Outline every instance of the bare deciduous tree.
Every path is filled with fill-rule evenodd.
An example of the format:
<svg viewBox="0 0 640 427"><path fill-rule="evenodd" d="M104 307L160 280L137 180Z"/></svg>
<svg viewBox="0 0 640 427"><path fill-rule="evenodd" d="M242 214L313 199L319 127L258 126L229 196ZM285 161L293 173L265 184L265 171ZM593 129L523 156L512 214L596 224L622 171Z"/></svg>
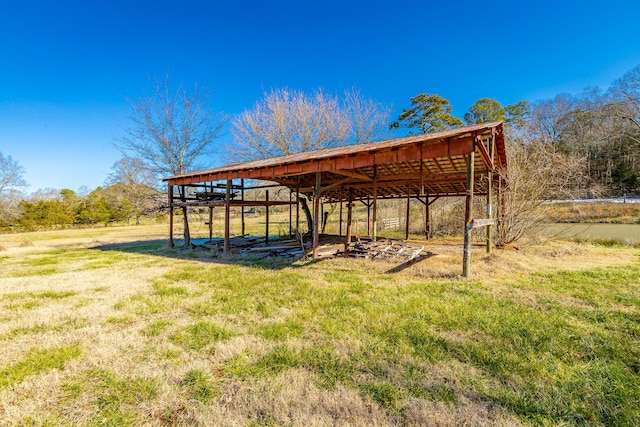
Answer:
<svg viewBox="0 0 640 427"><path fill-rule="evenodd" d="M23 175L26 171L17 161L13 160L11 156L4 156L0 151L0 221L4 221L8 222L16 218L18 214L18 204L19 194L18 189L27 185Z"/></svg>
<svg viewBox="0 0 640 427"><path fill-rule="evenodd" d="M343 109L345 115L349 118L351 134L347 142L349 143L358 144L370 142L388 137L389 133L388 123L391 112L391 108L373 99L364 97L358 89L353 88L344 92Z"/></svg>
<svg viewBox="0 0 640 427"><path fill-rule="evenodd" d="M374 100L363 97L361 93L355 89L346 91L343 100L319 90L309 94L284 88L264 93L264 99L257 103L253 110L244 112L235 119L233 129L234 143L226 149L231 160L242 161L279 156L350 144L368 142L387 135L387 126L390 110ZM300 198L310 231L313 223L306 199Z"/></svg>
<svg viewBox="0 0 640 427"><path fill-rule="evenodd" d="M177 175L191 171L199 165L195 164L202 156L210 153L228 117L220 112L213 111L210 106L211 92L205 87L195 86L193 92L187 91L181 83L177 89L172 90L167 76L162 80L152 80L152 91L150 95L133 100L128 100L132 110L129 119L131 124L125 131L125 135L117 146L127 152L132 152L151 165L157 173Z"/></svg>
<svg viewBox="0 0 640 427"><path fill-rule="evenodd" d="M160 205L160 201L163 196L156 188L158 180L156 175L147 163L138 158L124 157L115 163L112 167L113 172L105 184L112 186L117 186L122 195L131 206L131 214L136 218L136 225L140 224L140 217L151 213L157 211Z"/></svg>
<svg viewBox="0 0 640 427"><path fill-rule="evenodd" d="M620 108L619 113L625 119L630 121L635 126L637 130L640 130L640 65L630 70L612 84L609 93Z"/></svg>
<svg viewBox="0 0 640 427"><path fill-rule="evenodd" d="M385 135L389 112L382 104L362 96L360 92L354 89L346 92L343 100L319 90L310 94L285 88L264 93L264 99L257 103L253 110L246 111L238 116L233 124L234 143L227 149L230 159L241 161L279 156L356 143L367 142Z"/></svg>
<svg viewBox="0 0 640 427"><path fill-rule="evenodd" d="M585 159L563 153L556 146L540 140L534 140L530 141L507 139L507 148L508 168L499 172L506 183L504 220L498 228L497 244L503 244L510 243L521 238L527 231L545 219L546 215L546 207L545 202L551 198L572 198L576 183L584 179Z"/></svg>
<svg viewBox="0 0 640 427"><path fill-rule="evenodd" d="M129 101L132 110L129 117L131 125L125 131L125 135L116 145L124 151L132 153L149 163L158 174L167 175L178 175L195 169L199 166L197 162L205 155L210 153L228 118L224 113L213 111L210 106L211 94L206 87L195 86L193 92L187 91L181 83L176 90L172 90L167 76L163 80L153 79L151 95ZM185 245L191 245L187 218L187 208L183 207ZM181 197L185 198L186 194L181 193Z"/></svg>
<svg viewBox="0 0 640 427"><path fill-rule="evenodd" d="M535 138L543 141L548 144L557 144L561 139L562 131L563 133L565 123L564 118L568 114L574 109L574 99L569 95L561 94L550 100L539 101L533 104L528 125L528 130L530 135Z"/></svg>

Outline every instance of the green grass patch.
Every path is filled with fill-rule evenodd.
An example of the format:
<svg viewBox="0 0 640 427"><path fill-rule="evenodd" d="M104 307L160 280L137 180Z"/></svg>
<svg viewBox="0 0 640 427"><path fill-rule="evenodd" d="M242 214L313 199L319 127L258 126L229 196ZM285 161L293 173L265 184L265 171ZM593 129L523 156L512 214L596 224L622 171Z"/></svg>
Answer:
<svg viewBox="0 0 640 427"><path fill-rule="evenodd" d="M373 382L371 383L364 383L359 385L360 390L365 394L369 396L372 400L386 409L396 412L398 411L398 403L405 397L406 393L390 384L386 382Z"/></svg>
<svg viewBox="0 0 640 427"><path fill-rule="evenodd" d="M78 318L68 318L57 324L41 323L31 326L20 327L12 329L7 333L1 336L0 339L9 340L13 339L13 338L25 335L31 335L42 334L50 332L58 332L66 330L75 330L83 327L87 324L86 320Z"/></svg>
<svg viewBox="0 0 640 427"><path fill-rule="evenodd" d="M217 389L212 383L207 373L201 370L190 370L185 377L181 383L181 384L189 393L190 397L204 404L208 403L213 398L219 395L219 391Z"/></svg>
<svg viewBox="0 0 640 427"><path fill-rule="evenodd" d="M64 250L48 255L53 260L26 268L92 268L113 263L115 270L162 265L162 272L150 279L146 269L135 284L136 294L106 303L114 309L84 321L103 326L106 334L134 324L139 341L123 348L113 347L120 368L126 372L140 362L143 369L158 369L158 380L117 375L106 367L69 380L62 388L73 407L83 406L85 424L135 425L167 419L161 414L170 413L176 424L223 410L222 392L232 400L224 409L257 425L299 424L304 421L271 413L272 403L286 395L277 387L263 389L276 377L285 382L290 370L300 371L323 393L331 394L344 387L359 394L366 402L386 412L389 425L414 419L414 399L435 403L443 413L469 410L469 398L479 409L479 423L497 421L490 414L515 418L532 425L636 425L640 415L640 262L617 267L562 271L541 268L539 273L518 272L509 277L483 280L423 279L408 269L395 274L373 274L386 268L364 261L327 260L283 266L219 262L198 251L203 261L188 260L178 251L161 250L170 257L182 258L167 270L166 260L133 245L124 251ZM0 304L10 323L22 314L6 310L40 305L52 310L73 310L77 304L104 299L106 289L93 280L81 291L17 292L0 297ZM82 326L82 322L52 325L41 319L26 327L4 326L3 345L45 338L49 332ZM24 380L24 368L38 363L20 361L1 367L7 388ZM578 252L597 255L623 251L627 259L634 249L604 242L602 246L587 245ZM186 358L199 364L215 358L213 367L184 371ZM241 405L265 397L259 413ZM57 412L61 424L74 423L66 412ZM35 350L24 356L25 361L43 358ZM224 351L215 352L217 343L237 337L224 345ZM349 422L339 414L334 420L336 424ZM243 396L233 394L240 383ZM46 415L34 413L34 421ZM429 259L420 268L428 268Z"/></svg>
<svg viewBox="0 0 640 427"><path fill-rule="evenodd" d="M10 310L21 309L30 309L46 303L47 300L60 300L74 296L78 293L74 291L59 291L45 290L47 291L33 292L25 292L5 294L0 300L3 303L4 307Z"/></svg>
<svg viewBox="0 0 640 427"><path fill-rule="evenodd" d="M80 357L81 351L79 344L66 346L55 347L43 350L33 350L26 354L24 358L10 365L0 369L0 389L7 388L24 381L27 377L31 376L54 369L62 369L67 362L73 359Z"/></svg>
<svg viewBox="0 0 640 427"><path fill-rule="evenodd" d="M158 336L162 334L165 330L173 324L173 322L166 320L158 320L148 324L144 332L146 336L153 337Z"/></svg>
<svg viewBox="0 0 640 427"><path fill-rule="evenodd" d="M154 295L162 297L169 296L188 296L189 293L186 287L182 286L171 286L158 284L154 284Z"/></svg>
<svg viewBox="0 0 640 427"><path fill-rule="evenodd" d="M212 322L203 321L185 327L178 331L169 338L174 343L191 350L200 350L216 342L225 340L233 336L233 333L227 329Z"/></svg>
<svg viewBox="0 0 640 427"><path fill-rule="evenodd" d="M125 378L119 377L109 370L94 370L89 372L84 376L74 378L63 385L63 389L66 393L66 399L71 400L89 395L95 407L95 418L91 424L110 425L139 425L147 418L141 405L154 399L158 394L158 384L155 380L143 378Z"/></svg>

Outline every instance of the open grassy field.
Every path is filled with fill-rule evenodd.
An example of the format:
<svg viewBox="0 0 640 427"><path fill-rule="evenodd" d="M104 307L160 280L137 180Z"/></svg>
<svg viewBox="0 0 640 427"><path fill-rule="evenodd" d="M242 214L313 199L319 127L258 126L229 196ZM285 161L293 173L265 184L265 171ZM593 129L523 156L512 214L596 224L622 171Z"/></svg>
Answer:
<svg viewBox="0 0 640 427"><path fill-rule="evenodd" d="M426 248L431 256L403 270L392 263L352 259L301 261L224 259L203 250L167 249L165 225L0 235L0 425L236 425L240 426L411 425L637 425L640 417L640 250L633 247L566 242L542 242L499 250L488 258L480 246L474 248L471 280L460 279L462 250L459 240L433 240Z"/></svg>

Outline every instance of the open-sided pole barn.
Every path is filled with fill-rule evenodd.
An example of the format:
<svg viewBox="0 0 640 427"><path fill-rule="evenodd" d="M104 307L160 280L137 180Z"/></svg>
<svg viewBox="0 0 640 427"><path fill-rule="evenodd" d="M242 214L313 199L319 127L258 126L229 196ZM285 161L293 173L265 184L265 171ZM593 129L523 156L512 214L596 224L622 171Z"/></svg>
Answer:
<svg viewBox="0 0 640 427"><path fill-rule="evenodd" d="M229 249L229 207L234 206L268 206L291 202L234 200L230 195L232 190L244 191L245 179L268 181L287 187L293 192L304 195L313 201L313 254L317 255L320 220L320 202L347 202L346 242L351 238L351 210L354 202L361 201L372 209L372 236L376 239L377 213L377 200L393 198L415 198L423 203L427 212L431 203L440 197L461 196L466 197L465 214L463 276L469 276L471 229L488 226L487 250L491 252L491 227L494 223L491 202L494 183L501 179L495 168L503 168L507 165L502 121L465 127L438 133L418 135L363 144L326 149L235 164L166 178L170 213L170 244L173 245L173 210L177 207L190 206L225 207L225 250ZM487 195L487 218L473 219L473 196ZM186 189L193 189L194 198L185 197ZM180 196L176 196L175 187L181 187ZM429 239L429 225L427 224L425 237ZM502 191L503 185L498 185L498 191ZM234 185L234 181L240 181L241 185ZM224 184L213 184L221 180Z"/></svg>

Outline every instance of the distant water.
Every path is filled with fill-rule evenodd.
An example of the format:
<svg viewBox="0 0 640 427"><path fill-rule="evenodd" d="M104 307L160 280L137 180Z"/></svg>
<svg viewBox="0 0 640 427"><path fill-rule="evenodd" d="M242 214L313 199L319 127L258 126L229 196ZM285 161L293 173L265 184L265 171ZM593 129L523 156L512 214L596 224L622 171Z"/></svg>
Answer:
<svg viewBox="0 0 640 427"><path fill-rule="evenodd" d="M541 226L537 231L543 236L548 237L571 238L593 238L616 239L632 243L636 243L640 242L640 224L597 224L577 223L573 224L569 223L553 223Z"/></svg>

